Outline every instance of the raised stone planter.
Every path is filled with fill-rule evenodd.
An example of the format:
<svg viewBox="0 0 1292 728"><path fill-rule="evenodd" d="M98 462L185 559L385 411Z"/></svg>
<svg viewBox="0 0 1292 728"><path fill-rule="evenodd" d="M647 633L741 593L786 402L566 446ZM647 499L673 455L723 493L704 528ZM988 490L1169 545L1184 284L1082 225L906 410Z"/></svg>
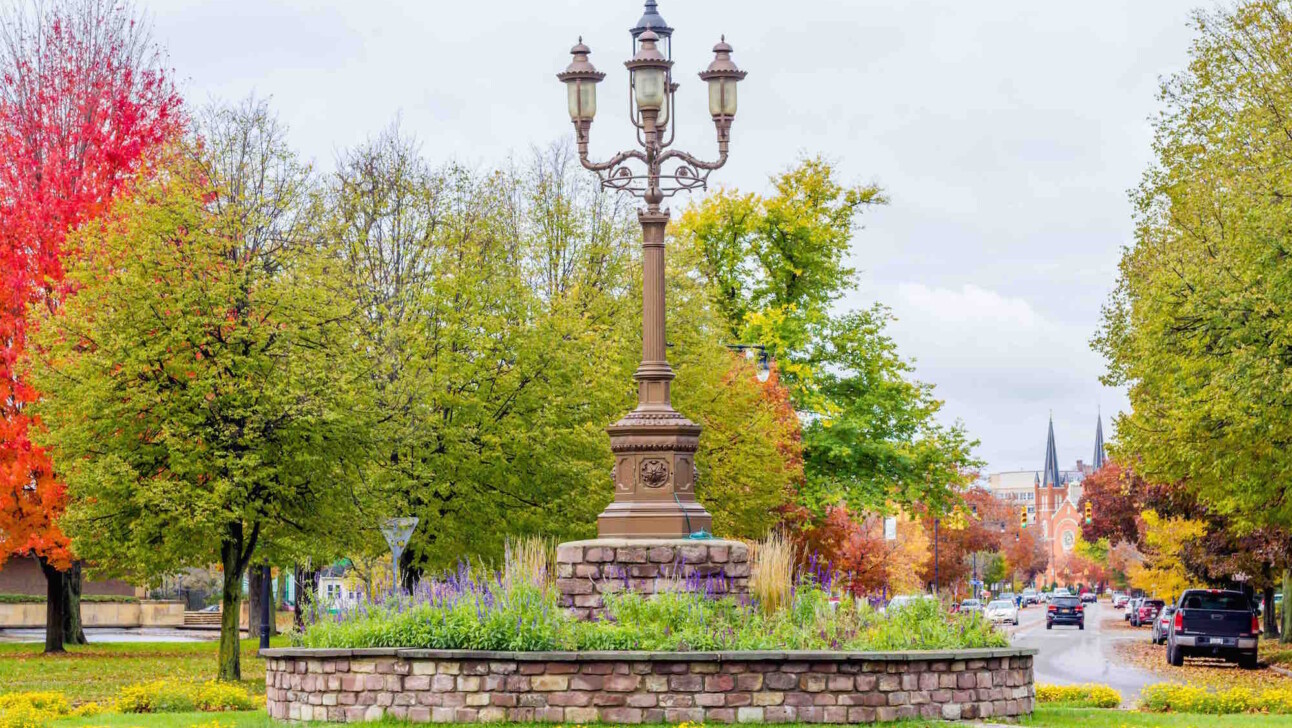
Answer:
<svg viewBox="0 0 1292 728"><path fill-rule="evenodd" d="M557 587L561 595L561 603L576 616L584 619L595 618L603 613L603 592L629 590L649 595L676 588L706 591L716 595L747 593L750 574L749 549L743 542L715 539L596 539L560 544L557 550Z"/></svg>
<svg viewBox="0 0 1292 728"><path fill-rule="evenodd" d="M685 722L864 723L912 718L949 720L1016 717L1032 713L1033 704L1033 649L1010 649L885 653L799 652L656 653L639 652L564 652L530 653L373 649L343 650L270 649L261 652L267 659L267 694L269 715L278 720L351 722L395 718L416 722L677 723Z"/></svg>

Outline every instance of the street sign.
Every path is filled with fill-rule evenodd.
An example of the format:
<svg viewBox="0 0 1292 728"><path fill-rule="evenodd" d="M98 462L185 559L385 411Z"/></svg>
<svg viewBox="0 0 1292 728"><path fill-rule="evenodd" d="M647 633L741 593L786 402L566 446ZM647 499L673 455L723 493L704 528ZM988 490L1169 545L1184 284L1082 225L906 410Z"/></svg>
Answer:
<svg viewBox="0 0 1292 728"><path fill-rule="evenodd" d="M392 591L399 589L400 581L399 562L411 536L419 522L419 518L413 517L388 519L381 527L381 531L387 542L392 554L392 570L393 582Z"/></svg>

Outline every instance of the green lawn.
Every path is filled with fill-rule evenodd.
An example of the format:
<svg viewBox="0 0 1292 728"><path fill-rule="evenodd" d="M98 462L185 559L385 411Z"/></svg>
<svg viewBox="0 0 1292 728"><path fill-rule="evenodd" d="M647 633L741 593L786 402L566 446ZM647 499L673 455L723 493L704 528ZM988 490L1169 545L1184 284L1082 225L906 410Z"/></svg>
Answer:
<svg viewBox="0 0 1292 728"><path fill-rule="evenodd" d="M44 656L40 644L0 643L0 693L39 691L63 692L75 704L113 699L125 685L168 678L201 682L214 679L217 668L217 642L197 643L116 643L69 647L66 655ZM258 640L244 640L242 644L242 670L245 687L260 694L264 688L265 663L256 656ZM274 646L287 646L286 638L274 638Z"/></svg>
<svg viewBox="0 0 1292 728"><path fill-rule="evenodd" d="M249 712L209 713L186 713L147 715L103 715L92 717L56 721L50 724L50 728L76 727L129 728L188 728L196 726L227 728L275 728L280 725L271 720L263 711Z"/></svg>
<svg viewBox="0 0 1292 728"><path fill-rule="evenodd" d="M1023 721L1022 725L1049 728L1216 728L1292 728L1292 716L1234 716L1166 715L1113 710L1040 708L1032 718ZM277 725L260 712L241 712L237 713L148 715L110 715L54 722L50 728L89 728L95 726L106 728L188 728L196 726L227 728L272 728ZM898 725L904 728L932 728L954 724L905 722ZM407 724L391 721L367 725L380 726L402 726Z"/></svg>

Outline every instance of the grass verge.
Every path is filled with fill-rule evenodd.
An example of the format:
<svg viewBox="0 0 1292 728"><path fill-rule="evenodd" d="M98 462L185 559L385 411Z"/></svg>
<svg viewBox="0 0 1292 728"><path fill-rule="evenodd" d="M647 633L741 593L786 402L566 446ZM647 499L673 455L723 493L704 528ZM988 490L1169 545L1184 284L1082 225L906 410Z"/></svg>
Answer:
<svg viewBox="0 0 1292 728"><path fill-rule="evenodd" d="M1021 721L1021 725L1053 728L1194 728L1292 728L1292 716L1270 715L1228 715L1166 714L1104 709L1085 709L1038 707L1032 717Z"/></svg>
<svg viewBox="0 0 1292 728"><path fill-rule="evenodd" d="M1048 728L1137 728L1141 726L1157 728L1292 728L1292 716L1271 716L1249 715L1218 716L1186 714L1152 714L1106 709L1082 709L1041 707L1030 719L1022 721L1021 725ZM277 725L262 712L238 712L234 713L204 713L149 715L106 715L88 718L62 720L50 724L51 728L87 728L98 726L105 728L189 728L199 726L215 728L272 728ZM906 722L897 724L905 728L945 725L931 723ZM395 721L382 721L371 726L403 726L408 724Z"/></svg>
<svg viewBox="0 0 1292 728"><path fill-rule="evenodd" d="M271 720L265 712L261 711L243 712L205 713L139 714L112 714L81 718L72 718L55 721L49 724L49 728L190 728L200 726L207 728L273 728L280 725Z"/></svg>
<svg viewBox="0 0 1292 728"><path fill-rule="evenodd" d="M62 692L75 704L104 701L115 697L128 685L170 678L182 681L203 682L213 679L217 671L218 644L214 641L194 643L102 643L83 646L69 646L66 655L45 656L41 644L17 643L0 643L0 694L20 692ZM257 656L258 640L243 640L241 657L243 684L248 690L260 693L264 690L265 663ZM273 646L288 646L285 637L272 640Z"/></svg>

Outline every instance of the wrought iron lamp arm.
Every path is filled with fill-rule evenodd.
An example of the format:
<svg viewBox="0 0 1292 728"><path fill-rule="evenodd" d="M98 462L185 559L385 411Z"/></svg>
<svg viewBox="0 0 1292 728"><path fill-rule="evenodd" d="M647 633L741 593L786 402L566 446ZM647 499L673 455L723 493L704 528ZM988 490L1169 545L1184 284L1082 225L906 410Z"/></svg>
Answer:
<svg viewBox="0 0 1292 728"><path fill-rule="evenodd" d="M706 162L699 159L686 152L678 150L671 150L665 151L659 158L657 163L661 165L673 159L680 159L688 165L695 168L708 171L713 171L719 169L725 165L728 159L728 153L725 148L720 151L719 158L713 162Z"/></svg>
<svg viewBox="0 0 1292 728"><path fill-rule="evenodd" d="M604 162L594 162L590 159L588 149L588 132L584 129L579 129L579 135L578 152L581 165L588 170L600 173L615 169L631 159L636 159L646 163L648 158L643 152L636 150L622 151Z"/></svg>

